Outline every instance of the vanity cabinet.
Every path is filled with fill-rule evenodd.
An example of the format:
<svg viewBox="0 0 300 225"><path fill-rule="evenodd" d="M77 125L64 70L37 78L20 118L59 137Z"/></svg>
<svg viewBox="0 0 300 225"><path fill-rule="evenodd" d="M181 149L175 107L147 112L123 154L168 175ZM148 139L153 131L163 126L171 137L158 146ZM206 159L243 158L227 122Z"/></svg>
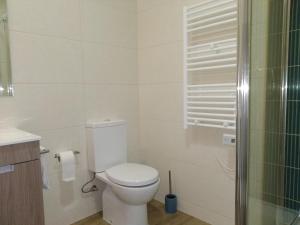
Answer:
<svg viewBox="0 0 300 225"><path fill-rule="evenodd" d="M44 217L43 198L42 181L40 155L39 141L35 141L31 142L11 145L0 146L0 225L44 225Z"/></svg>

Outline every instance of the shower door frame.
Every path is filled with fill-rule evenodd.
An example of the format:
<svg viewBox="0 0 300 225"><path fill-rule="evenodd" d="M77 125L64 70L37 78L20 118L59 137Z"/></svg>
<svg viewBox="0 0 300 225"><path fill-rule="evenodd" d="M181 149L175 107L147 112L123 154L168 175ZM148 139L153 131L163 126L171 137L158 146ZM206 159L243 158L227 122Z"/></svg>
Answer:
<svg viewBox="0 0 300 225"><path fill-rule="evenodd" d="M237 126L236 135L237 139L236 152L236 188L235 211L235 225L247 225L247 212L248 190L248 164L249 142L249 127L250 123L249 118L249 107L250 102L249 98L250 78L250 55L251 19L251 10L252 0L238 0L238 53L237 103ZM282 113L283 118L286 118L286 109L287 87L288 65L289 36L290 0L284 0L284 6L283 11L286 12L286 18L283 18L283 30L287 34L283 35L282 44L282 59L281 72L283 76L282 84L281 101L280 109ZM285 120L283 120L281 125L285 128ZM283 140L283 145L285 145L285 140Z"/></svg>
<svg viewBox="0 0 300 225"><path fill-rule="evenodd" d="M248 178L248 162L249 140L249 86L250 78L249 80L250 70L250 28L249 24L250 20L250 12L249 7L251 7L251 0L238 0L238 64L237 95L237 126L236 135L237 139L236 150L236 188L235 211L235 225L246 225L247 221L247 210Z"/></svg>

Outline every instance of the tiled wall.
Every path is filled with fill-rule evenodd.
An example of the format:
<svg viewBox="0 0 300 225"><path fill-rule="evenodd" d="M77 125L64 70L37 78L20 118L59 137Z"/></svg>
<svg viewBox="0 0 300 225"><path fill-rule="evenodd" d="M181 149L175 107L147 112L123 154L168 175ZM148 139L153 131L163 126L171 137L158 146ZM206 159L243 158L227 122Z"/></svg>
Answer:
<svg viewBox="0 0 300 225"><path fill-rule="evenodd" d="M286 135L285 172L285 205L286 207L298 210L300 209L300 193L299 189L300 183L300 128L300 110L300 88L300 66L300 56L299 52L300 40L300 18L299 14L300 6L300 2L296 0L292 0L291 3L290 28L289 58L288 83L287 94Z"/></svg>
<svg viewBox="0 0 300 225"><path fill-rule="evenodd" d="M139 160L138 141L138 99L136 47L136 0L8 0L13 77L15 89L15 97L0 97L0 126L15 126L42 136L42 144L50 149L49 160L49 167L50 189L44 192L46 225L66 225L97 212L101 209L100 193L84 195L80 192L81 185L89 179L86 162L85 123L87 119L120 118L129 121L129 152L130 160ZM53 157L54 153L70 149L79 150L77 166L77 178L75 182L69 183L61 183L61 170L57 161Z"/></svg>
<svg viewBox="0 0 300 225"><path fill-rule="evenodd" d="M164 196L168 191L168 169L173 171L174 191L178 195L179 209L214 225L234 225L234 218L235 182L234 178L235 162L235 147L222 145L222 135L231 131L208 128L183 129L183 50L182 31L183 6L198 3L204 0L138 0L138 58L140 126L140 144L146 163L158 169L160 173L161 183L159 191L156 198L164 202ZM208 77L202 76L203 82L220 82L220 80L231 82L235 80L236 73L221 75L212 74Z"/></svg>

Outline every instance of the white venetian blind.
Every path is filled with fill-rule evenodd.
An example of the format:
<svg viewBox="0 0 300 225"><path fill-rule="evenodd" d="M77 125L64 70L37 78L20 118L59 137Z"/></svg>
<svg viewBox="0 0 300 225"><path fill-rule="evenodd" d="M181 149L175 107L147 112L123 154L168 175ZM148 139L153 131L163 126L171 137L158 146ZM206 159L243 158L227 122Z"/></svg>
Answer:
<svg viewBox="0 0 300 225"><path fill-rule="evenodd" d="M221 128L235 129L236 125L236 84L233 78L236 74L237 62L237 4L236 0L203 0L201 3L184 8L184 115L185 129L189 126L199 126Z"/></svg>

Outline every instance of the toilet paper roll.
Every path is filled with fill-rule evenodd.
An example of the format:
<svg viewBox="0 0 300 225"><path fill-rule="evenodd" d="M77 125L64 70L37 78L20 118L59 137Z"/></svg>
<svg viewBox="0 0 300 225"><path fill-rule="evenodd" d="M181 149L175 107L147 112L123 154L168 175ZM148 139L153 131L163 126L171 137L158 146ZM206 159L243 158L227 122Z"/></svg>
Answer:
<svg viewBox="0 0 300 225"><path fill-rule="evenodd" d="M62 152L60 153L60 157L62 168L62 179L64 182L68 182L76 180L75 179L75 159L73 151L65 151L67 152Z"/></svg>

